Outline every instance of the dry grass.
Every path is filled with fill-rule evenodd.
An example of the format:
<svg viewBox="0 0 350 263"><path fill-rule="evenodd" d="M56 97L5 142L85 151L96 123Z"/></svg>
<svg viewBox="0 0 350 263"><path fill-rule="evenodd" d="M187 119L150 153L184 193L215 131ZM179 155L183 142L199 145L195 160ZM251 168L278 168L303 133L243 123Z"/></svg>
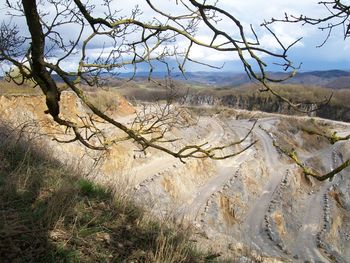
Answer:
<svg viewBox="0 0 350 263"><path fill-rule="evenodd" d="M4 80L0 80L0 95L36 95L41 94L41 90L38 88L34 88L28 84L24 84L20 86L16 85L15 83L6 81Z"/></svg>
<svg viewBox="0 0 350 263"><path fill-rule="evenodd" d="M53 159L51 153L43 151L43 147L16 137L5 127L0 128L0 206L0 254L1 262L157 262L161 263L166 262L172 263L185 262L209 262L207 253L198 253L190 239L192 230L177 226L168 221L162 222L151 217L141 208L135 205L129 198L115 190L100 186L86 179L80 177L78 171L69 170Z"/></svg>
<svg viewBox="0 0 350 263"><path fill-rule="evenodd" d="M87 94L91 102L98 108L102 111L113 110L111 111L116 110L117 107L119 103L119 99L120 97L119 93L115 90L107 89L109 90L101 89L99 90L98 90L87 92Z"/></svg>

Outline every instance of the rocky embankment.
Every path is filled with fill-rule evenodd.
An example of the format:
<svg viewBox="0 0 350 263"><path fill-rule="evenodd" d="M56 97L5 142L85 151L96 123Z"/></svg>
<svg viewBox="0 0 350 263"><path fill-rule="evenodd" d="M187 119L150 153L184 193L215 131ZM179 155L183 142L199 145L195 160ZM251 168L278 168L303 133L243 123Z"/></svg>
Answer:
<svg viewBox="0 0 350 263"><path fill-rule="evenodd" d="M186 102L191 105L199 106L203 106L207 105L212 106L225 106L237 109L243 109L251 111L262 111L270 113L278 113L290 115L301 115L301 113L296 111L288 104L272 97L252 96L233 95L235 94L219 96L206 94L197 94L193 95L188 95ZM331 102L323 106L318 111L313 111L316 107L316 105L312 103L307 103L301 104L301 109L304 111L310 111L309 116L314 117L318 117L346 122L350 122L350 106L343 106L335 105Z"/></svg>
<svg viewBox="0 0 350 263"><path fill-rule="evenodd" d="M302 161L308 165L319 164L316 168L324 172L339 166L343 161L350 158L349 141L341 141L331 146L325 138L305 134L296 124L306 122L309 118L267 114L259 119L251 134L241 146L233 147L234 152L257 139L255 146L235 157L220 161L194 159L186 160L186 165L169 155L157 151L147 150L146 156L131 142L123 142L102 155L88 150L77 142L60 144L52 140L53 137L71 139L72 134L55 124L49 116L44 114L45 106L44 98L39 96L0 96L0 120L14 127L21 127L22 136L42 136L43 147L49 147L62 162L80 164L87 176L92 176L91 169L97 169L93 179L111 186L115 186L131 195L133 199L143 204L156 215L166 219L188 223L195 228L194 243L211 251L217 251L221 259L238 259L233 262L345 262L350 256L350 172L349 168L337 175L333 181L319 182L314 179L305 177L297 166L273 146L273 141L280 138L296 147ZM213 146L217 146L237 141L244 137L254 124L247 115L247 120L238 120L239 111L231 111L227 118L224 114L205 116L200 116L196 125L170 131L182 139L180 143L191 144L201 142ZM85 117L88 113L72 93L63 93L62 98L62 111L69 118ZM133 119L134 110L124 111L130 105L122 103L115 110L115 118L128 125ZM346 134L350 133L350 124L315 119L311 122L327 122L324 127ZM200 105L219 105L225 100L207 96L192 98L191 104ZM103 124L100 129L110 135L111 127ZM243 106L248 102L240 100L232 104ZM101 161L97 168L95 160ZM118 116L118 112L125 112Z"/></svg>

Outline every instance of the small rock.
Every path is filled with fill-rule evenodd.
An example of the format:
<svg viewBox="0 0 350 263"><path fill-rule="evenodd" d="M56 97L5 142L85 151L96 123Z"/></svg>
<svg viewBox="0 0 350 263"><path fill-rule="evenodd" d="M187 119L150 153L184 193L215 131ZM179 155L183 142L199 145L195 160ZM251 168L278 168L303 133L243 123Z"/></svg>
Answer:
<svg viewBox="0 0 350 263"><path fill-rule="evenodd" d="M109 234L107 233L99 232L101 233L97 233L96 235L96 239L102 241L104 241L109 244L111 243L111 238Z"/></svg>

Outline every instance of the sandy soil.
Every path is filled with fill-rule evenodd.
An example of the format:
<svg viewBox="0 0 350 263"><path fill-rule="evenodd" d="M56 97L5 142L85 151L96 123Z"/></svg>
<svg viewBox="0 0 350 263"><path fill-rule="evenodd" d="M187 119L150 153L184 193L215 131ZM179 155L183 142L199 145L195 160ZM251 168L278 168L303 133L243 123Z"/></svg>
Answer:
<svg viewBox="0 0 350 263"><path fill-rule="evenodd" d="M189 160L184 164L172 157L156 151L148 151L146 155L137 151L137 147L130 142L124 143L114 148L105 156L94 176L97 181L122 187L140 203L147 206L155 215L171 217L180 222L193 224L197 233L193 238L200 244L228 256L244 249L268 257L278 258L283 262L349 262L350 248L350 169L344 170L331 181L319 182L302 175L300 169L274 147L272 142L278 137L283 137L300 146L302 161L308 163L317 163L326 170L333 169L350 156L350 141L342 141L332 145L321 143L305 149L303 145L310 144L309 137L303 135L301 131L293 133L280 130L279 123L285 123L287 127L293 128L295 121L309 121L307 117L290 117L274 114L262 114L253 132L241 146L247 145L254 140L259 140L255 146L235 157L221 161L201 160ZM254 123L250 120L236 120L234 116L218 115L202 116L195 126L175 130L176 136L183 137L182 144L194 142L206 142L210 145L219 145L244 137ZM42 98L10 98L0 97L0 119L12 122L14 126L29 120L40 120L40 123L35 122L35 131L43 133L65 132L50 122L50 118L41 112L45 109ZM82 164L88 172L94 167L93 162L96 155L89 152L78 144L54 144L50 136L43 140L48 146L56 150L61 161L71 165L73 159ZM350 124L317 119L343 136L350 132ZM63 109L73 108L75 113L83 110L70 95L66 97L67 104ZM134 116L131 111L115 117L124 123L129 123ZM105 126L106 133L111 134L110 127ZM254 112L250 116L258 116Z"/></svg>

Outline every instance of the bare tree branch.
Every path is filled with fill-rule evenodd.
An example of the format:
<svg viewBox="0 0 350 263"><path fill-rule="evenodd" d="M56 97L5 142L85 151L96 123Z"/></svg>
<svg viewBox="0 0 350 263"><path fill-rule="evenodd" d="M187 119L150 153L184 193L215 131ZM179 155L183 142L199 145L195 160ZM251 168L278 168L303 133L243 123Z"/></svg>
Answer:
<svg viewBox="0 0 350 263"><path fill-rule="evenodd" d="M262 25L266 26L276 22L295 23L302 23L303 25L307 24L317 26L322 31L326 31L326 36L323 42L316 47L322 47L327 41L331 35L334 28L341 27L343 28L344 35L344 39L350 36L350 5L342 0L333 0L331 1L321 1L317 3L322 6L329 12L329 16L315 18L304 15L297 16L295 15L290 15L286 13L284 19L279 19L273 18L269 21L267 21Z"/></svg>
<svg viewBox="0 0 350 263"><path fill-rule="evenodd" d="M350 166L350 159L349 159L344 162L339 166L329 172L325 174L321 174L317 172L312 168L307 166L299 159L297 154L296 151L288 151L284 149L274 141L274 146L278 149L284 154L291 158L295 164L296 164L302 169L303 173L307 176L311 176L315 178L320 181L324 181L328 179L334 179L332 178L346 168Z"/></svg>
<svg viewBox="0 0 350 263"><path fill-rule="evenodd" d="M36 85L40 87L46 98L47 111L57 123L65 127L73 134L73 138L66 141L78 141L90 149L104 150L112 144L128 139L135 141L143 150L154 148L165 152L183 161L187 157L221 159L232 157L251 147L255 142L236 152L231 148L247 139L251 131L241 140L221 146L210 147L206 144L185 146L179 150L170 150L166 144L181 139L168 137L170 130L175 127L186 127L186 123L181 120L181 107L173 107L171 100L139 113L130 127L116 120L92 103L81 88L80 83L98 87L102 85L103 73L118 74L118 70L129 66L133 67L135 74L139 64L146 64L149 68L149 79L150 81L156 64L162 63L170 74L172 69L167 61L175 58L179 70L184 74L186 63L191 62L218 68L204 61L197 61L191 57L191 51L198 47L225 53L233 57L238 56L248 76L260 82L266 90L299 111L300 103L294 103L281 95L271 87L270 83L285 80L271 78L266 71L267 65L262 59L263 54L277 59L285 70L291 70L289 77L293 76L297 69L288 58L287 53L300 39L290 44L283 44L267 23L263 26L274 38L279 46L279 51L274 52L260 46L258 35L252 26L246 29L237 17L216 5L194 0L174 2L182 7L183 13L174 16L160 9L150 0L146 1L153 13L153 20L144 20L141 16L142 11L137 7L129 11L129 15L121 14L112 8L110 0L103 3L104 13L95 13L95 7L79 0L67 1L51 0L41 1L15 0L6 2L12 16L23 16L26 20L30 37L21 37L17 28L11 25L3 24L0 29L1 38L0 45L0 60L18 68L24 81L16 81L20 85L27 79L32 79ZM54 74L60 77L68 89L74 92L77 96L93 113L97 117L124 133L121 137L111 139L101 131L94 118L80 118L76 120L63 115L60 109L60 91L54 78ZM198 38L198 29L204 25L212 36L208 42ZM75 59L79 62L76 70L66 71L62 65ZM223 22L232 24L232 32L227 32L220 28ZM76 34L67 37L64 33L68 28L76 30ZM94 48L97 42L100 48L98 53ZM171 89L172 81L166 84ZM224 154L223 150L230 151Z"/></svg>

